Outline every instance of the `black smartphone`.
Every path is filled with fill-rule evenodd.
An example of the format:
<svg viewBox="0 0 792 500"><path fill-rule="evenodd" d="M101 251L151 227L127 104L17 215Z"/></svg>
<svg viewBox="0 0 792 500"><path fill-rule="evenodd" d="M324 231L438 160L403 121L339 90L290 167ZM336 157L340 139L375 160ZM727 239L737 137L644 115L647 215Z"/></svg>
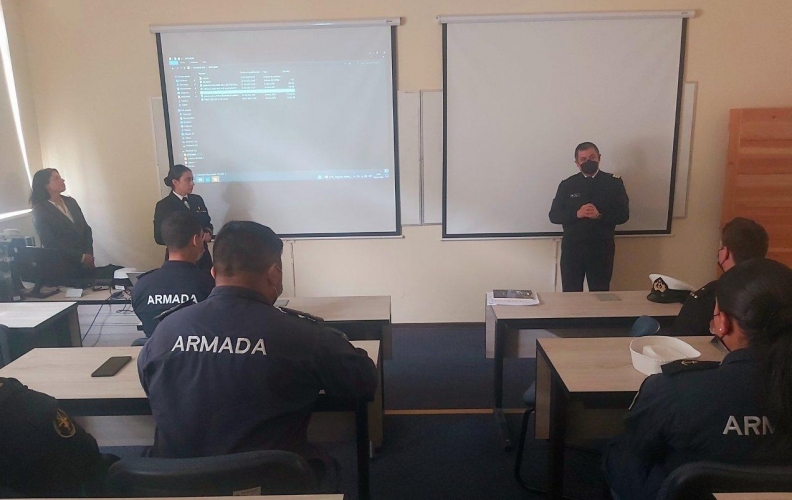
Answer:
<svg viewBox="0 0 792 500"><path fill-rule="evenodd" d="M92 377L108 377L113 376L119 372L125 365L131 361L132 357L130 356L115 356L110 358L91 374Z"/></svg>

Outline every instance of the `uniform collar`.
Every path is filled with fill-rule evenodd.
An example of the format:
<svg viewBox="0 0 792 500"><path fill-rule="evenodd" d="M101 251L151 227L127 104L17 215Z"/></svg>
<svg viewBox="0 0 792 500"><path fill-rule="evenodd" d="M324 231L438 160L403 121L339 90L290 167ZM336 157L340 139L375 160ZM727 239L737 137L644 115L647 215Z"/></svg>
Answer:
<svg viewBox="0 0 792 500"><path fill-rule="evenodd" d="M224 285L226 286L216 286L211 292L209 297L222 296L232 296L244 298L264 303L270 305L266 296L252 289L241 287Z"/></svg>
<svg viewBox="0 0 792 500"><path fill-rule="evenodd" d="M160 267L182 267L197 268L196 264L187 261L175 260L168 260Z"/></svg>
<svg viewBox="0 0 792 500"><path fill-rule="evenodd" d="M728 353L724 358L722 362L722 365L738 362L748 362L755 361L758 357L756 349L749 347L739 349Z"/></svg>
<svg viewBox="0 0 792 500"><path fill-rule="evenodd" d="M189 202L189 194L184 196L182 196L178 194L174 191L171 191L171 192L175 197L181 201L185 200L183 199L188 199Z"/></svg>

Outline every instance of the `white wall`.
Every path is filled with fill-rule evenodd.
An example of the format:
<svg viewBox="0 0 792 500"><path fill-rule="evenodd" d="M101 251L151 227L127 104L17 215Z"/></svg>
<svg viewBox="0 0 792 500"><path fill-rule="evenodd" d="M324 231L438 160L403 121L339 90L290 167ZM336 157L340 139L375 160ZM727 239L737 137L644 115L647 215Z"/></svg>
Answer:
<svg viewBox="0 0 792 500"><path fill-rule="evenodd" d="M442 88L441 29L434 19L438 14L515 13L565 11L698 9L697 17L689 21L686 81L699 81L687 219L674 219L672 236L618 239L613 289L648 289L650 272L669 274L697 285L714 277L723 176L726 160L728 113L729 108L792 106L792 40L787 34L792 5L788 0L749 2L738 0L537 0L529 4L519 0L405 0L399 3L380 0L227 0L221 3L213 0L2 0L19 10L26 46L43 166L58 168L67 180L68 192L79 200L94 231L98 263L114 262L145 268L160 264L163 250L153 243L151 219L159 194L153 174L155 158L148 98L160 95L155 42L147 27L151 24L246 22L277 20L337 19L402 16L404 22L398 30L398 90L407 91ZM540 292L554 289L555 246L552 240L440 242L440 226L405 227L403 239L303 241L293 243L298 295L391 294L394 322L460 322L484 320L483 293L494 287L532 287Z"/></svg>

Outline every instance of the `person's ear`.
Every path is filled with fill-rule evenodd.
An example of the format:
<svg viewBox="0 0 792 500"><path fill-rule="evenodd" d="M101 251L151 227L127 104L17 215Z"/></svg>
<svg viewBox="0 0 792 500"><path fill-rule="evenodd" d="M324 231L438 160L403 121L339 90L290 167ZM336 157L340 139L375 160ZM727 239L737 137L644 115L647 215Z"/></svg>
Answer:
<svg viewBox="0 0 792 500"><path fill-rule="evenodd" d="M268 268L267 275L268 279L271 283L276 284L280 282L280 273L281 273L279 269L278 264L274 263Z"/></svg>
<svg viewBox="0 0 792 500"><path fill-rule="evenodd" d="M713 332L711 332L721 338L725 335L728 335L731 331L731 320L725 312L718 310L714 315L712 320L713 322Z"/></svg>
<svg viewBox="0 0 792 500"><path fill-rule="evenodd" d="M210 269L210 273L213 279L216 279L216 268L214 266Z"/></svg>
<svg viewBox="0 0 792 500"><path fill-rule="evenodd" d="M191 241L194 246L198 247L202 247L203 245L202 233L198 233L194 235L193 236Z"/></svg>

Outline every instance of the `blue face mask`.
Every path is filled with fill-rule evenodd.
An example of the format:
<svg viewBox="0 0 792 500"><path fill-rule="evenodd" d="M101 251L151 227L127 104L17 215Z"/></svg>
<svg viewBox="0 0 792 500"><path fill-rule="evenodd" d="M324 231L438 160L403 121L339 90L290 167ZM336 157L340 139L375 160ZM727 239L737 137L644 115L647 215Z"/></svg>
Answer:
<svg viewBox="0 0 792 500"><path fill-rule="evenodd" d="M580 167L582 172L587 175L591 175L595 174L598 170L599 166L597 161L589 160L583 163Z"/></svg>

